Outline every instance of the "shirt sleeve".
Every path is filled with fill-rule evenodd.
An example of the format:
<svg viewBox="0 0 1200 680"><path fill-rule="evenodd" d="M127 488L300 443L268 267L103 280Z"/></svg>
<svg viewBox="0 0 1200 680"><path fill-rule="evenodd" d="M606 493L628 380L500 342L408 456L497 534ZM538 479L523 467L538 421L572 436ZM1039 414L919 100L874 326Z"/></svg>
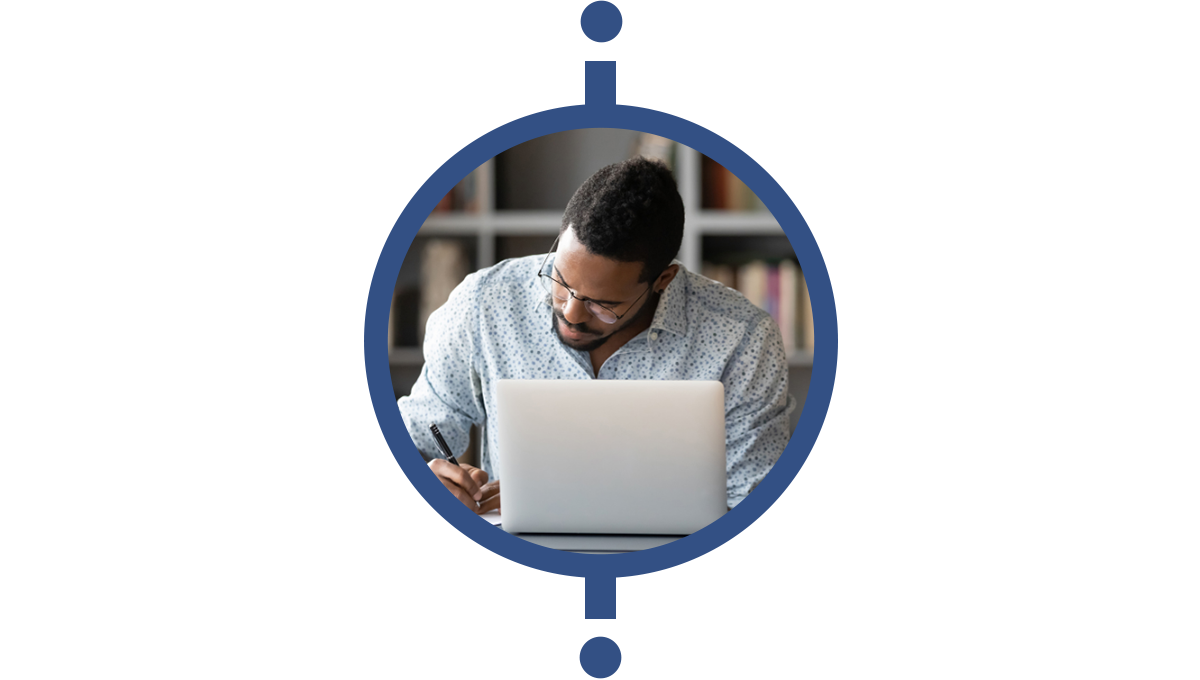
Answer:
<svg viewBox="0 0 1200 680"><path fill-rule="evenodd" d="M741 502L766 475L781 455L790 437L790 415L796 406L795 398L790 395L787 357L779 329L772 318L765 315L751 328L735 352L722 378L726 394L727 495L730 509Z"/></svg>
<svg viewBox="0 0 1200 680"><path fill-rule="evenodd" d="M480 378L476 361L475 334L478 318L476 307L479 276L473 273L454 289L446 303L432 313L427 321L423 347L424 363L419 377L409 395L399 399L398 404L404 423L418 450L427 460L442 457L430 430L430 424L436 424L453 453L457 456L467 451L471 424L481 425L485 417Z"/></svg>

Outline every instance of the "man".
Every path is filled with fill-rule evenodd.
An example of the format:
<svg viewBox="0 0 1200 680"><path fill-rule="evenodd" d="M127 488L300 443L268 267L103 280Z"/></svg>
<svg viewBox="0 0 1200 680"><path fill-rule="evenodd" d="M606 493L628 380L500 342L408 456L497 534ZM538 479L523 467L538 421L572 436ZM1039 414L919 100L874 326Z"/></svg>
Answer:
<svg viewBox="0 0 1200 680"><path fill-rule="evenodd" d="M495 382L501 378L721 380L725 390L728 506L732 508L752 490L779 457L789 439L789 416L796 402L789 394L786 354L776 323L739 293L684 269L674 258L681 245L684 221L683 205L670 170L660 162L637 158L602 168L579 188L566 208L556 245L549 254L507 260L468 276L428 320L424 347L426 362L411 394L398 401L403 420L418 448L431 460L429 467L458 499L481 514L500 507L499 484L504 454L495 447ZM471 424L484 425L481 468L457 467L431 454L438 450L428 428L436 423L454 453L465 451ZM595 430L579 436L619 438L619 424L604 422L598 413ZM548 418L562 405L546 404Z"/></svg>

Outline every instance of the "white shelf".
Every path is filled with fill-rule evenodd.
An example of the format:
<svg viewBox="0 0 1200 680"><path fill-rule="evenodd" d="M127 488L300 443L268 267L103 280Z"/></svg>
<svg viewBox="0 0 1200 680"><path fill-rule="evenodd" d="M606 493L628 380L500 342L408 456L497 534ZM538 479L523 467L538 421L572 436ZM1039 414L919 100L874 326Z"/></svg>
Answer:
<svg viewBox="0 0 1200 680"><path fill-rule="evenodd" d="M431 216L420 229L421 236L477 236L489 238L499 236L556 235L561 224L562 214L555 211L501 211L489 214L440 214ZM754 236L777 236L785 233L770 213L752 212L697 211L685 219L685 240L694 239L696 243L685 243L680 253L690 255L690 251L698 250L698 239L707 235ZM687 263L689 257L680 257Z"/></svg>
<svg viewBox="0 0 1200 680"><path fill-rule="evenodd" d="M561 226L563 213L556 211L497 211L493 216L493 228L498 235L536 234L556 234Z"/></svg>
<svg viewBox="0 0 1200 680"><path fill-rule="evenodd" d="M392 347L389 352L389 364L399 366L419 366L424 363L423 352L422 348L418 347Z"/></svg>
<svg viewBox="0 0 1200 680"><path fill-rule="evenodd" d="M704 210L694 212L686 220L685 228L695 228L706 234L724 233L739 235L756 234L780 235L784 232L770 212L709 211Z"/></svg>
<svg viewBox="0 0 1200 680"><path fill-rule="evenodd" d="M486 220L482 214L464 213L442 213L430 216L424 223L420 230L420 235L475 235L484 227Z"/></svg>
<svg viewBox="0 0 1200 680"><path fill-rule="evenodd" d="M797 349L789 352L788 359L789 366L794 367L811 367L813 364L813 350L809 349Z"/></svg>
<svg viewBox="0 0 1200 680"><path fill-rule="evenodd" d="M562 220L562 213L554 211L498 211L491 213L466 215L444 214L431 215L422 226L420 234L424 236L439 235L447 236L472 235L506 236L511 235L552 235L557 233Z"/></svg>

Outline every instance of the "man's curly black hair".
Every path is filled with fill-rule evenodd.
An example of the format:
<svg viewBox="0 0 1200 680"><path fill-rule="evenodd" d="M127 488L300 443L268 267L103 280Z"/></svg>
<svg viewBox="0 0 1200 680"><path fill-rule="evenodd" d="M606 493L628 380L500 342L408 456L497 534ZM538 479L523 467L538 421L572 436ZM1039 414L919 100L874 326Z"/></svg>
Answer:
<svg viewBox="0 0 1200 680"><path fill-rule="evenodd" d="M678 253L682 241L684 222L684 208L675 180L670 170L660 161L638 157L602 168L585 181L569 201L564 214L560 231L573 227L575 235L590 253L622 262L641 262L644 266L638 282L652 282L671 262Z"/></svg>

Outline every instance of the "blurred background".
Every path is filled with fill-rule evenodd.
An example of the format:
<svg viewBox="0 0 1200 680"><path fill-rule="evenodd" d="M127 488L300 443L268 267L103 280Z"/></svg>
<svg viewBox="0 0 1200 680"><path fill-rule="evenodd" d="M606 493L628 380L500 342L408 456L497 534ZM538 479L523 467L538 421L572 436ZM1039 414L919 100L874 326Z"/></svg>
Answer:
<svg viewBox="0 0 1200 680"><path fill-rule="evenodd" d="M539 137L505 151L466 176L439 203L416 236L398 276L392 304L388 343L392 381L397 398L409 393L423 366L424 322L468 273L508 258L547 253L557 235L563 211L576 189L601 167L639 155L661 159L674 171L685 209L685 233L678 259L688 268L737 289L775 318L789 352L789 388L798 403L790 424L794 431L809 387L813 353L812 313L806 286L796 255L780 226L755 194L729 171L697 151L660 136L622 129L579 129ZM468 461L477 450L474 431Z"/></svg>

